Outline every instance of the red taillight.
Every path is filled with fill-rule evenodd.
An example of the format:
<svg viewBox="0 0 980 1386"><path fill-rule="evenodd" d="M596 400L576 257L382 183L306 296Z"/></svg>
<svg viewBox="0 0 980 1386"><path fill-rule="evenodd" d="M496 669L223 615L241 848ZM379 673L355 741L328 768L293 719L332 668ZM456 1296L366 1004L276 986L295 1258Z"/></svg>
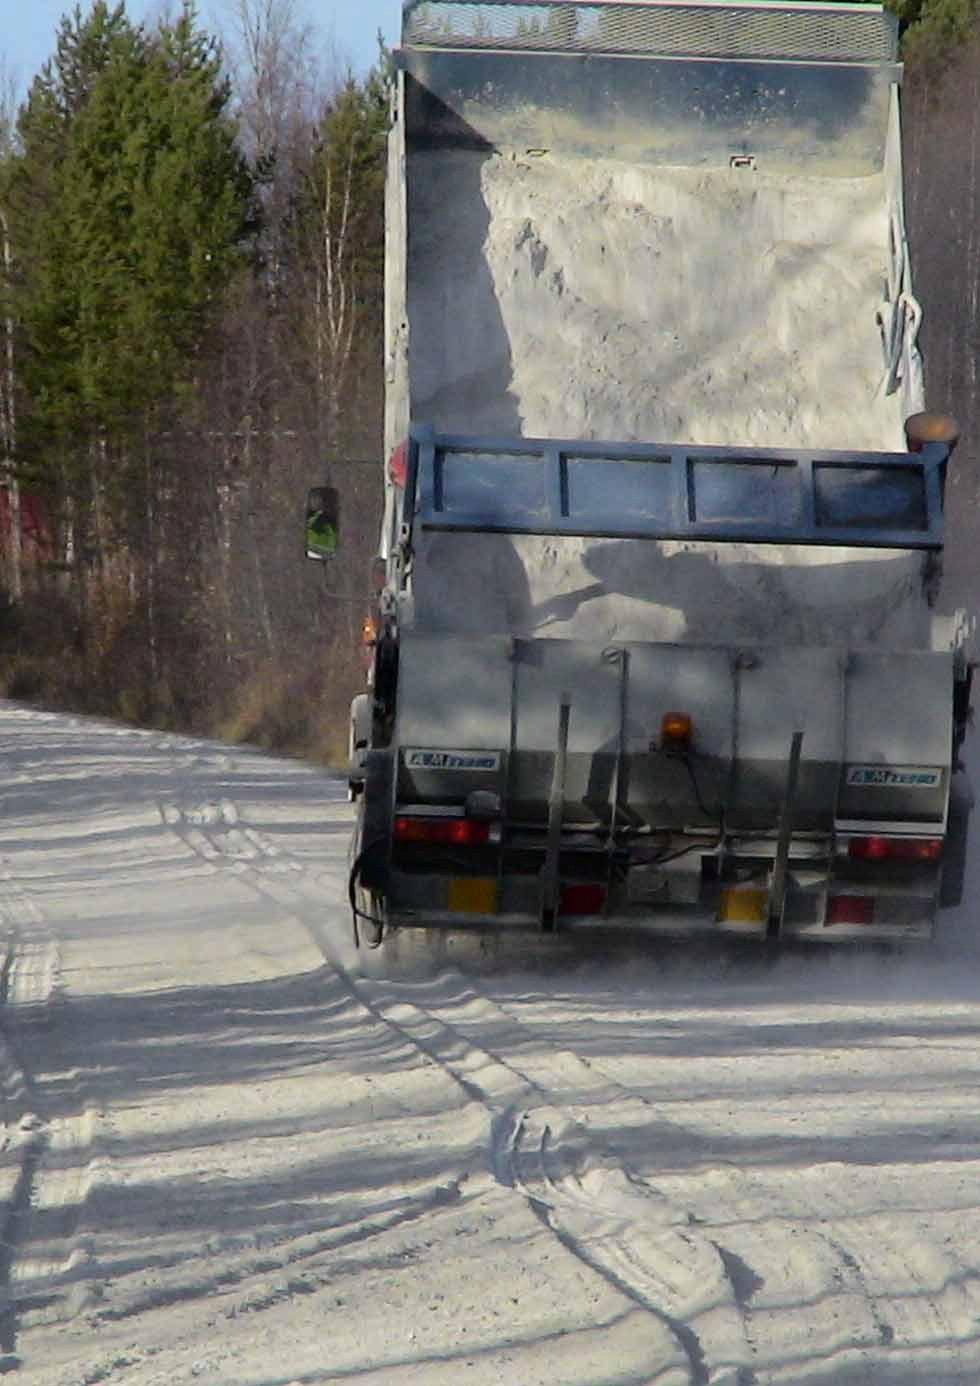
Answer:
<svg viewBox="0 0 980 1386"><path fill-rule="evenodd" d="M485 821L463 818L435 817L409 817L399 816L394 819L394 837L397 842L461 846L477 846L487 844L490 840L491 823Z"/></svg>
<svg viewBox="0 0 980 1386"><path fill-rule="evenodd" d="M939 862L944 844L942 839L889 838L880 836L853 837L848 844L848 855L854 860L875 861L892 860L931 863Z"/></svg>
<svg viewBox="0 0 980 1386"><path fill-rule="evenodd" d="M893 854L899 859L909 860L932 863L940 861L944 844L942 839L907 839L896 843L898 850Z"/></svg>
<svg viewBox="0 0 980 1386"><path fill-rule="evenodd" d="M596 883L579 883L562 886L559 902L559 915L589 915L601 913L606 900L606 890L603 885Z"/></svg>
<svg viewBox="0 0 980 1386"><path fill-rule="evenodd" d="M852 924L871 924L874 919L875 899L870 896L848 895L834 895L827 899L826 925L847 923Z"/></svg>
<svg viewBox="0 0 980 1386"><path fill-rule="evenodd" d="M404 488L407 480L408 454L408 443L402 442L390 454L388 465L388 472L391 482L399 488Z"/></svg>
<svg viewBox="0 0 980 1386"><path fill-rule="evenodd" d="M885 860L891 855L888 839L876 836L852 838L848 846L848 854L851 858L870 861Z"/></svg>

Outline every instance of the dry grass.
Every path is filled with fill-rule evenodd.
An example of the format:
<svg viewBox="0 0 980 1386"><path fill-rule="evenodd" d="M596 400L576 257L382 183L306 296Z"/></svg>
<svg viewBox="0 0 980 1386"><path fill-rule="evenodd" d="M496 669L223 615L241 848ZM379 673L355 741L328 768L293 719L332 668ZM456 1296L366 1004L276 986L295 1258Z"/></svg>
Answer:
<svg viewBox="0 0 980 1386"><path fill-rule="evenodd" d="M337 637L322 648L302 649L286 658L251 661L245 655L231 668L204 642L195 639L189 622L176 620L154 661L150 656L144 614L120 582L87 602L88 623L83 638L70 604L53 602L51 590L0 613L0 696L52 710L103 716L131 724L215 737L230 743L248 743L276 752L300 756L330 767L346 768L348 711L351 697L363 686L363 674L348 641Z"/></svg>
<svg viewBox="0 0 980 1386"><path fill-rule="evenodd" d="M300 755L326 765L337 767L347 764L347 711L350 697L345 680L341 689L324 666L285 670L280 666L265 662L243 681L226 712L217 718L210 731L220 739L232 743L247 742L270 750Z"/></svg>

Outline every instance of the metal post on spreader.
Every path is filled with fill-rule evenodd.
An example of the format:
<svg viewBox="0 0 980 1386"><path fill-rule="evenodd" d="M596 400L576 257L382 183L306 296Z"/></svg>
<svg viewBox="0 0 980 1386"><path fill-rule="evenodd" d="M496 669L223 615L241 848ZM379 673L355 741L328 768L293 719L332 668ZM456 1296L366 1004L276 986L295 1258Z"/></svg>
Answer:
<svg viewBox="0 0 980 1386"><path fill-rule="evenodd" d="M803 731L795 731L792 737L787 768L786 788L782 807L777 848L770 887L767 938L777 939L781 931L785 902L787 873L794 817L794 808L798 781L803 735Z"/></svg>
<svg viewBox="0 0 980 1386"><path fill-rule="evenodd" d="M554 931L558 912L560 884L559 873L560 843L564 806L571 695L563 691L559 712L557 744L549 803L545 860L540 873L541 897L541 927L543 931Z"/></svg>

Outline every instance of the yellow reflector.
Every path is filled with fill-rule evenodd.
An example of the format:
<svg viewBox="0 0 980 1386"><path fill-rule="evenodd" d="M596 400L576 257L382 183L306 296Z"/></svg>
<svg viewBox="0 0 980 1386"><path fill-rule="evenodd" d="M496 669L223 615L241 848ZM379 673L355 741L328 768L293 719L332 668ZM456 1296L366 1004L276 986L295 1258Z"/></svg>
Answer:
<svg viewBox="0 0 980 1386"><path fill-rule="evenodd" d="M733 888L722 889L720 901L719 920L723 921L761 923L766 921L768 916L769 894L768 890L763 888Z"/></svg>
<svg viewBox="0 0 980 1386"><path fill-rule="evenodd" d="M464 877L450 879L448 889L448 910L453 912L485 914L497 913L497 881L493 878Z"/></svg>

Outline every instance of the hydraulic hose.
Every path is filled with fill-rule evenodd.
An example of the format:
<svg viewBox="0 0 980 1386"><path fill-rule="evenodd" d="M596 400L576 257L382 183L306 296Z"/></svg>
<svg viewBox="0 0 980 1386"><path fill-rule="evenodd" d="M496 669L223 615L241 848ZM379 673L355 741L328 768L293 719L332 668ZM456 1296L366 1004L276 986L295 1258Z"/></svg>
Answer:
<svg viewBox="0 0 980 1386"><path fill-rule="evenodd" d="M373 925L378 934L373 941L365 940L365 946L372 949L378 948L382 942L385 928L384 921L360 909L357 903L356 894L363 862L367 854L383 843L383 839L379 838L360 850L351 867L348 884L348 896L352 914L355 946L359 948L361 944L359 921L363 920Z"/></svg>

